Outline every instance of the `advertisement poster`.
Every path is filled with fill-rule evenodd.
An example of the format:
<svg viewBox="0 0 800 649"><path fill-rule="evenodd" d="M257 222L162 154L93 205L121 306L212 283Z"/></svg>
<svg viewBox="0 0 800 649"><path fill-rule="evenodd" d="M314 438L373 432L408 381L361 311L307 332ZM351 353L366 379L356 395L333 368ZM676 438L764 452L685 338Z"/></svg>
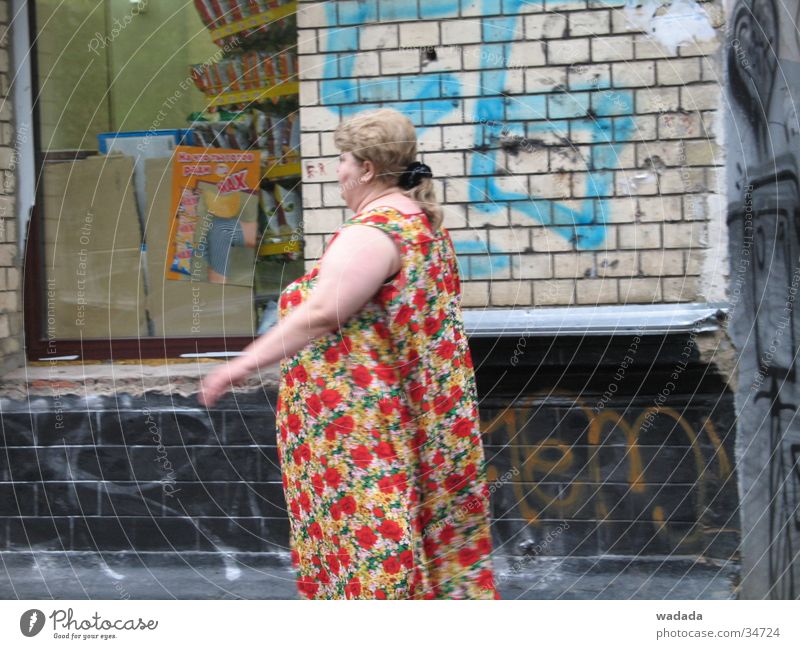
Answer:
<svg viewBox="0 0 800 649"><path fill-rule="evenodd" d="M258 152L227 149L209 149L205 147L180 146L175 149L172 182L172 218L169 237L170 244L166 267L166 278L172 280L252 286L258 233L258 208L260 169Z"/></svg>

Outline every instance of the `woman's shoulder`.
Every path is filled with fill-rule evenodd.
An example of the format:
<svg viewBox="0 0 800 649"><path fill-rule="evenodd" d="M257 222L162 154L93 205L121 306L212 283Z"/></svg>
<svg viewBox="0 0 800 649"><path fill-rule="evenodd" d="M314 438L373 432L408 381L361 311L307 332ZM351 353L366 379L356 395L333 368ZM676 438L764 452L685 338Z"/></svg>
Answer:
<svg viewBox="0 0 800 649"><path fill-rule="evenodd" d="M414 216L425 212L415 203L386 202L378 205L371 206L356 214L356 216L363 215L371 215L375 214L386 215L395 215L401 217Z"/></svg>
<svg viewBox="0 0 800 649"><path fill-rule="evenodd" d="M350 222L360 222L386 224L403 230L407 232L418 232L421 238L427 238L435 235L431 229L431 224L427 213L414 203L413 207L387 203L368 208L351 217ZM436 236L441 236L442 232L437 230Z"/></svg>
<svg viewBox="0 0 800 649"><path fill-rule="evenodd" d="M397 231L406 230L413 226L413 221L421 217L411 213L406 213L394 206L390 205L380 205L365 209L356 213L346 220L346 224L370 224ZM424 216L425 213L418 212Z"/></svg>

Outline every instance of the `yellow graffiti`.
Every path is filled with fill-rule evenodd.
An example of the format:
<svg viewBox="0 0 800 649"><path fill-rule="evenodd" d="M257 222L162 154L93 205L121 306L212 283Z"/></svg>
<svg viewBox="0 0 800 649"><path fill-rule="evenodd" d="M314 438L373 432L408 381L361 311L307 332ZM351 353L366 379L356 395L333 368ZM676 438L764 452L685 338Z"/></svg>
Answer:
<svg viewBox="0 0 800 649"><path fill-rule="evenodd" d="M656 533L666 535L671 546L701 543L704 531L716 531L703 524L708 502L709 481L723 482L731 476L732 464L713 424L707 417L698 431L675 409L648 407L630 423L623 413L607 408L597 412L583 404L580 398L570 397L576 408L587 417L588 457L577 457L574 446L552 436L551 431L545 431L546 439L525 440L526 433L519 425L530 420L533 412L534 395L528 407L508 408L492 420L483 432L488 435L499 430L508 444L508 457L512 466L519 468L520 476L511 485L520 515L533 525L543 519L570 518L592 502L597 521L607 520L618 503L607 504L608 493L603 493L604 477L598 451L616 434L624 437L627 487L629 492L646 499L651 490L655 491L647 505ZM694 520L690 531L672 529L664 506L656 502L662 485L647 482L648 467L644 465L640 447L640 436L645 422L660 415L673 420L689 442L697 494L693 504ZM574 479L583 470L598 487L587 493L587 482ZM713 456L707 461L702 448L704 438L713 449ZM491 475L498 475L509 468L505 466L490 467ZM542 398L555 396L550 392Z"/></svg>
<svg viewBox="0 0 800 649"><path fill-rule="evenodd" d="M599 446L602 442L601 434L604 428L604 424L608 422L612 424L611 430L618 427L624 432L627 449L626 453L629 463L629 482L631 491L635 493L643 493L645 489L641 456L638 446L638 432L644 414L637 419L633 427L629 426L627 422L617 413L611 410L604 410L596 416L592 416L590 420L589 437L590 444ZM596 482L601 482L600 468L597 459L597 454L592 454L592 474Z"/></svg>

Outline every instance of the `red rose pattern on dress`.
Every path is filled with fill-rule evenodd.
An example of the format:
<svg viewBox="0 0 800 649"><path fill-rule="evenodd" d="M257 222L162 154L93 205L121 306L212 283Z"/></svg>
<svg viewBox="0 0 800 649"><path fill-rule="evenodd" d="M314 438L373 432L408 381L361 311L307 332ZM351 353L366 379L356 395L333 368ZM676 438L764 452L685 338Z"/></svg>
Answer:
<svg viewBox="0 0 800 649"><path fill-rule="evenodd" d="M316 599L498 599L490 556L489 497L479 425L474 372L460 308L460 282L454 246L444 226L434 236L425 213L405 214L385 206L352 216L341 227L362 223L381 229L396 241L402 252L402 270L357 313L280 364L280 385L277 408L278 448L290 521L292 559L301 596ZM285 287L278 302L281 318L308 298L319 270L319 261L312 270Z"/></svg>

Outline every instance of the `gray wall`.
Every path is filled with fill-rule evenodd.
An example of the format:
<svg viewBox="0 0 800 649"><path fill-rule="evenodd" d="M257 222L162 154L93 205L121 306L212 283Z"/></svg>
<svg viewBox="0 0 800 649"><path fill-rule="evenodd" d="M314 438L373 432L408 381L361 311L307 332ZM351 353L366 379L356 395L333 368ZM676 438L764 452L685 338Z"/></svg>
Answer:
<svg viewBox="0 0 800 649"><path fill-rule="evenodd" d="M728 186L731 268L730 288L732 312L731 334L739 353L736 404L738 415L737 456L742 514L742 597L747 598L796 598L800 596L800 514L797 507L800 502L800 421L796 418L799 387L795 360L800 332L795 303L800 282L800 191L798 184L798 156L800 152L800 129L796 110L800 96L800 37L795 28L800 10L798 0L740 0L733 3L729 16L727 43L728 96L730 104L727 125Z"/></svg>

